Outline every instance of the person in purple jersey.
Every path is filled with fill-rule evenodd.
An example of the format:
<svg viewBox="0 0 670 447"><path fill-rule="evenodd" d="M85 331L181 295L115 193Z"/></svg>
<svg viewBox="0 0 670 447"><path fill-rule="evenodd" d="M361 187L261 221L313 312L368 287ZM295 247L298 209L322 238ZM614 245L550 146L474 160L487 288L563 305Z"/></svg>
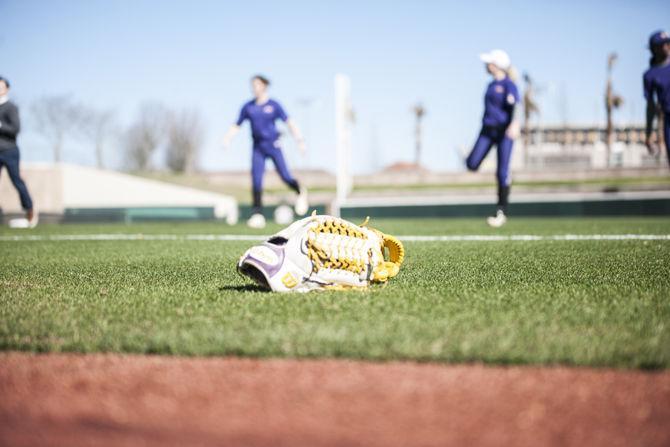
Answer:
<svg viewBox="0 0 670 447"><path fill-rule="evenodd" d="M494 216L487 218L487 223L493 227L500 227L506 223L507 208L511 182L509 169L514 139L518 136L519 131L518 122L514 120L514 109L519 100L519 96L517 88L509 74L513 71L509 56L503 50L494 50L479 57L486 64L486 71L494 77L493 81L488 85L484 99L485 107L481 131L473 148L466 160L466 165L469 170L476 171L485 157L489 152L493 145L497 147L497 170L496 175L498 186L498 197L497 210Z"/></svg>
<svg viewBox="0 0 670 447"><path fill-rule="evenodd" d="M20 155L17 143L17 137L21 129L18 107L9 99L10 82L4 78L0 76L0 173L4 166L7 170L11 181L18 192L22 208L26 211L26 219L20 219L16 221L26 222L21 228L34 228L38 222L38 213L34 206L27 187L21 177L19 168L20 160Z"/></svg>
<svg viewBox="0 0 670 447"><path fill-rule="evenodd" d="M650 68L644 73L643 78L644 95L647 102L646 125L646 146L651 154L657 154L661 149L653 131L654 121L658 114L658 110L662 111L663 121L658 123L660 128L662 125L666 152L670 163L670 35L663 31L657 31L649 37L649 49L653 55L650 61Z"/></svg>
<svg viewBox="0 0 670 447"><path fill-rule="evenodd" d="M252 182L253 204L252 216L247 223L251 228L263 228L265 224L265 219L262 213L262 191L266 159L271 159L283 181L298 194L294 207L296 214L301 216L306 214L308 210L307 190L299 185L298 181L289 173L282 151L279 139L280 134L275 125L276 120L284 121L297 143L299 150L304 154L306 150L305 143L301 133L297 126L288 116L279 102L270 98L267 90L271 82L262 75L257 75L252 78L251 83L254 98L243 105L236 123L229 129L224 138L224 147L228 147L234 136L238 133L243 122L250 121L253 144L252 157Z"/></svg>

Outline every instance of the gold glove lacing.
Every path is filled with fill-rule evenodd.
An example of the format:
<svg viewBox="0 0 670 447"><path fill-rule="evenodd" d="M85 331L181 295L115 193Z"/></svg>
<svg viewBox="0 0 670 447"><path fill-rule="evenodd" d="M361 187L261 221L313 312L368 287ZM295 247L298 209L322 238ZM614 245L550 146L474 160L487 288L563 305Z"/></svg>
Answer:
<svg viewBox="0 0 670 447"><path fill-rule="evenodd" d="M324 268L338 270L345 270L360 275L372 260L378 260L371 273L370 280L377 282L384 282L397 275L404 258L404 249L400 241L377 230L369 228L365 231L346 221L336 218L318 219L318 224L308 231L307 242L308 256L312 263L312 269L315 273ZM379 237L380 245L371 247L367 243L370 239L366 231L372 231Z"/></svg>

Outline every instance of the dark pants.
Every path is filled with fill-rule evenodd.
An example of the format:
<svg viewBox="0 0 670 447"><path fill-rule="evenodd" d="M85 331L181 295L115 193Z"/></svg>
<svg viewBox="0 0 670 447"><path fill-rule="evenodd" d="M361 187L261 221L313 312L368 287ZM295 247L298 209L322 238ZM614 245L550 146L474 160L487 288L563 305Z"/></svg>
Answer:
<svg viewBox="0 0 670 447"><path fill-rule="evenodd" d="M476 171L494 144L496 145L497 153L497 165L496 176L498 183L498 207L505 210L507 206L511 179L510 181L509 168L513 145L513 140L506 136L506 128L498 127L483 127L477 140L471 152L466 161L467 168L472 171Z"/></svg>
<svg viewBox="0 0 670 447"><path fill-rule="evenodd" d="M293 178L288 170L281 148L274 142L255 142L252 153L252 178L253 200L253 212L256 213L261 211L262 204L261 200L266 159L270 158L274 164L278 173L283 181L296 192L299 192L299 183Z"/></svg>
<svg viewBox="0 0 670 447"><path fill-rule="evenodd" d="M20 156L18 147L5 150L0 150L0 174L2 170L2 167L6 167L11 181L19 194L22 207L25 210L30 210L33 208L33 204L27 188L20 176L19 167Z"/></svg>
<svg viewBox="0 0 670 447"><path fill-rule="evenodd" d="M668 161L670 164L670 111L666 111L668 112L664 112L664 139Z"/></svg>

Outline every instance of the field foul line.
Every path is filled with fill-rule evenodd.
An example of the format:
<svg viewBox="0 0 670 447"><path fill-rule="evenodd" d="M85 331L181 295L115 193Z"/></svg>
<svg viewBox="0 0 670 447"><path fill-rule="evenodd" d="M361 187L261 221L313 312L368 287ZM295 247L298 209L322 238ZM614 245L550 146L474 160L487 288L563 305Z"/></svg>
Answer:
<svg viewBox="0 0 670 447"><path fill-rule="evenodd" d="M417 242L440 242L463 241L579 241L618 240L670 240L670 235L634 234L608 234L582 235L566 234L564 235L483 235L467 235L445 236L400 236L399 238L404 241Z"/></svg>
<svg viewBox="0 0 670 447"><path fill-rule="evenodd" d="M199 234L90 234L86 235L32 235L0 236L0 242L27 241L173 241L261 241L267 239L268 235ZM493 242L498 241L623 241L634 240L649 241L670 240L670 234L596 234L586 235L565 234L561 235L445 235L427 236L415 235L399 236L400 240L407 242L450 242L473 241Z"/></svg>

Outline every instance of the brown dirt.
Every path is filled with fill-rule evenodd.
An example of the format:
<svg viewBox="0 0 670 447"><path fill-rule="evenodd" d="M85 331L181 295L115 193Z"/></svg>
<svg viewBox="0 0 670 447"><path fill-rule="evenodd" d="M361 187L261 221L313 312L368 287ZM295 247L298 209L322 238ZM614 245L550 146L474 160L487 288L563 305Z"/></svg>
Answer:
<svg viewBox="0 0 670 447"><path fill-rule="evenodd" d="M35 355L19 353L0 353L0 445L79 446L301 446L382 446L509 445L670 446L670 372L615 371L576 368L498 367L404 363L374 363L334 360L263 360L228 358L188 358L117 355Z"/></svg>

